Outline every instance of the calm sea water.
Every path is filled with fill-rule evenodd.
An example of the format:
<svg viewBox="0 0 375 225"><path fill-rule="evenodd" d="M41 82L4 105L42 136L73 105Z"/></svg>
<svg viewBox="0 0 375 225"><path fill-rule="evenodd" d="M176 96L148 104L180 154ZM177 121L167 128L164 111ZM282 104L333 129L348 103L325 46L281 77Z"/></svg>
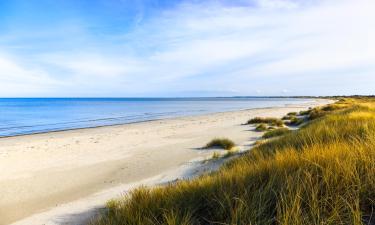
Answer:
<svg viewBox="0 0 375 225"><path fill-rule="evenodd" d="M63 130L121 124L189 115L195 115L236 110L256 108L276 106L282 106L288 104L308 102L312 100L306 99L278 98L167 98L72 98L18 98L16 99L0 99L0 136L10 136Z"/></svg>

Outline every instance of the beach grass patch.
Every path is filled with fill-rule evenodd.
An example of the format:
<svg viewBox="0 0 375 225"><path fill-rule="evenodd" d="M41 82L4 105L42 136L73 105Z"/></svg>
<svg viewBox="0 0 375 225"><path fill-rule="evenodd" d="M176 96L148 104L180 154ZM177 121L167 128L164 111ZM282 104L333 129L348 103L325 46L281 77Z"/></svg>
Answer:
<svg viewBox="0 0 375 225"><path fill-rule="evenodd" d="M264 138L268 138L277 137L283 135L284 135L291 132L288 128L279 128L277 129L268 131L265 133L264 133L262 137Z"/></svg>
<svg viewBox="0 0 375 225"><path fill-rule="evenodd" d="M266 131L268 127L267 126L266 124L262 123L258 125L257 125L255 129L257 131L261 131L259 132Z"/></svg>
<svg viewBox="0 0 375 225"><path fill-rule="evenodd" d="M303 117L292 117L288 123L287 121L287 125L294 126L298 126L304 123L305 122L305 118Z"/></svg>
<svg viewBox="0 0 375 225"><path fill-rule="evenodd" d="M231 140L227 138L216 138L210 141L210 142L206 144L205 148L211 148L215 147L220 148L227 150L228 150L232 149L235 145L235 143Z"/></svg>
<svg viewBox="0 0 375 225"><path fill-rule="evenodd" d="M276 126L283 126L283 124L284 124L282 120L277 118L271 117L256 117L249 120L248 120L247 124L257 124L262 123L271 125Z"/></svg>

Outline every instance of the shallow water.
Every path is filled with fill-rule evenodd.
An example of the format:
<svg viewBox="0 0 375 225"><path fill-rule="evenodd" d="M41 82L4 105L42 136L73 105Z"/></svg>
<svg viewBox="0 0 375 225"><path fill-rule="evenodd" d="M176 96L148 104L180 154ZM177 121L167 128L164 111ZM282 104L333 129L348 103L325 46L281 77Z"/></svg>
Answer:
<svg viewBox="0 0 375 225"><path fill-rule="evenodd" d="M197 115L218 112L267 107L282 106L289 104L303 103L313 101L309 99L277 98L252 98L247 98L16 98L0 99L0 136L10 136L72 129L122 124L152 120L190 115Z"/></svg>

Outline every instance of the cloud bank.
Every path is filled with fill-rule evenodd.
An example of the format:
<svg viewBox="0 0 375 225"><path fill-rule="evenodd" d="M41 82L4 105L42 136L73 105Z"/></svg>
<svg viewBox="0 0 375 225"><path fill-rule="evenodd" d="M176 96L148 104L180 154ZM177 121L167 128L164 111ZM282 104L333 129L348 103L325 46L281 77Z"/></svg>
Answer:
<svg viewBox="0 0 375 225"><path fill-rule="evenodd" d="M203 3L196 1L176 2L174 5L148 9L151 3L139 1L134 17L122 23L120 13L112 20L97 23L98 18L85 18L80 13L72 17L61 16L54 21L33 32L18 30L12 27L13 21L8 19L6 31L2 32L0 38L0 96L58 96L115 96L222 96L245 95L320 95L343 94L374 94L375 70L375 2L370 0L297 1L287 0L260 0L255 1L207 1ZM134 7L128 4L122 7Z"/></svg>

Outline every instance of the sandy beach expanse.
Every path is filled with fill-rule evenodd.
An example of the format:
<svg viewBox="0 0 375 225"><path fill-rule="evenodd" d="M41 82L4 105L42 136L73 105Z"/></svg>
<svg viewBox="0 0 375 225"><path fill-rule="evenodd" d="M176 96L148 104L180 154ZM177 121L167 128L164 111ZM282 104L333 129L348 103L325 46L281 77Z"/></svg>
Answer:
<svg viewBox="0 0 375 225"><path fill-rule="evenodd" d="M240 149L249 149L251 145L261 134L248 125L241 125L251 118L257 116L271 116L280 117L289 112L296 111L319 105L327 104L331 100L316 100L310 103L269 108L247 110L161 120L122 125L38 134L5 138L0 138L0 225L13 224L77 224L71 218L105 203L108 199L118 196L125 191L140 184L149 184L176 179L182 176L182 169L188 165L196 165L191 162L197 162L212 155L212 151L199 149L214 137L227 137L235 141Z"/></svg>

